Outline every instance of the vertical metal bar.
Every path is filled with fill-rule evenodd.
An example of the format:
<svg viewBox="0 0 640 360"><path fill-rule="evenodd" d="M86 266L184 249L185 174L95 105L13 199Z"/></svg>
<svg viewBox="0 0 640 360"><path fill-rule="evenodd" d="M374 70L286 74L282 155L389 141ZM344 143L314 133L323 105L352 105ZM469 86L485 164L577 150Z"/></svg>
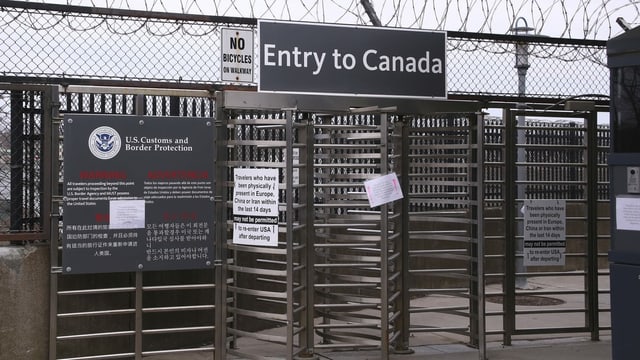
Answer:
<svg viewBox="0 0 640 360"><path fill-rule="evenodd" d="M381 345L382 359L387 360L389 357L389 287L388 280L389 276L388 255L389 248L388 243L389 239L388 232L388 218L389 204L384 204L380 206L380 252L381 272L380 276L381 286L380 302L381 340ZM388 114L382 112L379 116L380 124L380 137L381 141L380 148L381 170L381 175L386 175L389 171L389 158L388 153L389 149L388 138Z"/></svg>
<svg viewBox="0 0 640 360"><path fill-rule="evenodd" d="M513 114L509 109L505 109L503 116L505 131L504 143L505 149L505 207L504 213L505 219L505 272L503 288L504 293L503 310L503 343L508 346L511 345L511 338L515 328L515 289L516 275L515 277L516 265L515 257L516 251L516 225L515 221L516 215L516 199L517 195L516 174L516 120Z"/></svg>
<svg viewBox="0 0 640 360"><path fill-rule="evenodd" d="M484 230L484 191L485 187L484 182L484 114L478 112L475 125L474 158L472 165L475 171L475 175L473 179L475 192L474 200L476 209L474 218L472 219L475 224L475 234L477 254L476 253L477 269L476 279L477 285L477 291L476 295L477 301L478 347L481 360L486 360L486 333L485 300L485 277L484 257L485 253Z"/></svg>
<svg viewBox="0 0 640 360"><path fill-rule="evenodd" d="M306 151L303 157L301 151L301 155L300 163L305 164L305 171L300 171L301 178L300 181L304 183L306 198L306 232L305 260L306 264L305 268L306 284L305 298L303 298L305 310L305 341L304 345L305 349L305 355L312 358L314 351L314 336L315 332L314 325L314 291L315 273L314 275L315 253L314 249L315 239L314 220L315 220L314 197L314 127L310 117L307 121L305 140L302 143L306 144Z"/></svg>
<svg viewBox="0 0 640 360"><path fill-rule="evenodd" d="M58 94L57 87L47 87L42 94L42 110L41 130L42 134L41 155L41 170L40 175L42 183L42 195L40 199L42 206L40 213L41 221L46 238L50 236L52 227L51 218L53 206L52 201L52 197L54 190L57 194L57 182L55 185L55 190L53 181L58 179L57 174L57 170L54 178L52 158L53 144L57 144L57 137L54 141L53 136L54 120L59 120L55 107L59 105L59 100L52 98Z"/></svg>
<svg viewBox="0 0 640 360"><path fill-rule="evenodd" d="M146 99L144 95L138 94L139 95L135 95L134 108L134 112L136 115L140 115L144 116L145 114L145 108Z"/></svg>
<svg viewBox="0 0 640 360"><path fill-rule="evenodd" d="M18 231L22 229L23 214L23 178L24 162L23 157L24 135L24 127L23 116L24 112L23 101L24 91L14 90L10 94L11 104L11 151L10 155L11 187L10 218L10 230L14 231Z"/></svg>
<svg viewBox="0 0 640 360"><path fill-rule="evenodd" d="M137 94L139 95L135 95L134 102L134 113L137 115L142 115L142 116L146 115L146 97L145 95Z"/></svg>
<svg viewBox="0 0 640 360"><path fill-rule="evenodd" d="M41 158L36 160L36 147L42 149L42 134L37 134L38 130L36 126L37 120L37 115L35 111L37 109L36 98L39 95L43 97L44 93L40 91L28 91L28 97L29 101L28 124L27 136L25 137L26 153L25 163L26 169L25 174L28 174L28 184L26 188L28 192L27 206L28 212L26 215L27 222L25 224L29 230L33 230L36 225L36 220L38 216L36 212L37 203L42 201L40 194L43 190L42 185L42 177L39 179L36 178L36 161L43 161ZM43 226L43 215L41 211L39 218L38 225ZM40 110L44 117L44 108L42 103ZM38 174L42 176L42 165ZM45 119L40 119L42 128L42 121Z"/></svg>
<svg viewBox="0 0 640 360"><path fill-rule="evenodd" d="M409 281L410 277L409 270L409 261L410 263L409 248L410 200L410 188L409 169L410 165L409 150L410 142L409 140L411 125L409 117L403 117L402 121L397 122L401 129L401 175L400 182L404 197L402 201L402 220L401 248L402 274L400 278L401 303L400 332L401 330L400 342L396 347L396 352L411 353L414 352L409 349L410 325L410 286Z"/></svg>
<svg viewBox="0 0 640 360"><path fill-rule="evenodd" d="M176 96L173 96L169 97L169 116L180 116L180 98Z"/></svg>
<svg viewBox="0 0 640 360"><path fill-rule="evenodd" d="M294 241L295 239L293 219L295 218L294 214L293 169L293 146L294 134L293 123L294 112L290 110L285 111L286 121L286 126L285 130L286 142L285 178L286 194L286 250L287 262L286 266L287 272L286 286L287 296L287 328L286 332L287 336L287 359L294 359L295 314L294 283L295 278L294 273Z"/></svg>
<svg viewBox="0 0 640 360"><path fill-rule="evenodd" d="M51 86L46 89L43 101L43 111L45 115L45 119L43 119L44 139L45 143L44 154L44 163L49 166L46 171L46 176L49 180L45 188L49 193L49 197L45 195L45 204L49 204L49 208L42 211L43 216L49 216L49 223L47 231L50 237L50 254L49 252L51 270L50 275L49 318L49 353L48 358L52 360L57 358L57 320L58 300L57 296L58 288L58 278L59 274L56 270L59 266L59 261L58 246L60 242L59 235L60 198L59 189L59 132L61 119L59 115L60 104L58 90L58 86Z"/></svg>
<svg viewBox="0 0 640 360"><path fill-rule="evenodd" d="M469 289L470 293L469 300L470 340L471 345L479 348L480 344L479 338L481 318L479 318L481 298L479 300L479 290L481 279L479 273L480 264L483 260L479 255L479 245L480 237L478 233L478 223L483 220L477 216L480 205L478 197L478 187L480 184L477 175L478 171L477 166L478 157L477 150L478 139L477 128L477 120L469 115L467 127L468 135L467 144L468 148L467 163L467 180L469 196L468 201L469 218L470 222L469 233L469 243L470 267L469 271L470 279Z"/></svg>
<svg viewBox="0 0 640 360"><path fill-rule="evenodd" d="M134 324L135 331L134 344L135 356L135 360L142 360L143 343L142 335L143 325L142 323L143 319L142 309L143 295L142 289L143 285L143 275L142 271L136 271L135 276L135 326Z"/></svg>
<svg viewBox="0 0 640 360"><path fill-rule="evenodd" d="M587 170L587 187L586 191L587 203L587 234L586 238L587 242L587 297L586 301L587 307L587 325L591 333L591 339L595 341L599 340L599 312L598 289L598 187L598 164L597 157L598 153L597 132L597 112L591 111L585 118L587 137L587 154L586 158Z"/></svg>
<svg viewBox="0 0 640 360"><path fill-rule="evenodd" d="M216 255L220 265L215 271L215 282L216 280L215 293L216 309L215 313L214 358L218 360L222 360L226 359L226 355L227 345L226 341L227 331L227 305L226 307L227 287L226 277L227 271L227 256L225 244L227 239L227 229L226 225L227 213L227 193L225 182L228 177L228 167L225 165L227 160L227 152L224 146L226 139L226 117L223 109L224 97L224 93L220 92L215 93L216 108L215 119L216 143L215 149L216 153L214 157L216 161L215 189L216 209L216 228L215 232L216 238L215 244L216 250Z"/></svg>
<svg viewBox="0 0 640 360"><path fill-rule="evenodd" d="M84 98L85 94L81 93L78 93L78 107L77 111L82 113L85 112L84 107Z"/></svg>
<svg viewBox="0 0 640 360"><path fill-rule="evenodd" d="M143 303L143 274L141 270L135 272L135 314L134 327L135 331L134 340L134 351L136 360L142 360L143 342L143 338L142 334L143 328L143 315L142 311ZM144 95L135 95L134 104L134 114L142 116L143 114L144 106L139 104L144 103ZM126 113L126 109L124 100L127 96L123 96L123 113Z"/></svg>
<svg viewBox="0 0 640 360"><path fill-rule="evenodd" d="M106 111L106 94L101 94L100 97L100 113L104 114L108 113ZM69 109L71 108L70 103L67 107L67 109ZM68 99L72 98L71 97L69 94Z"/></svg>

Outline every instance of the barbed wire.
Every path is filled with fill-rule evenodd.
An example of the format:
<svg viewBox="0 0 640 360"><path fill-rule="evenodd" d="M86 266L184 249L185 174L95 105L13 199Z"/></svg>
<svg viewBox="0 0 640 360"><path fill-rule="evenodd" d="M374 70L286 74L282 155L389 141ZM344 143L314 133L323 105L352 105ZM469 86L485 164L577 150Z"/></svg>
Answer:
<svg viewBox="0 0 640 360"><path fill-rule="evenodd" d="M524 18L532 29L532 33L554 37L606 40L624 31L614 22L621 16L628 24L640 25L640 0L453 0L369 0L383 25L395 27L505 34L512 33L511 29L517 18ZM146 0L29 0L35 2L166 12L303 21L368 25L369 20L360 1L354 0Z"/></svg>

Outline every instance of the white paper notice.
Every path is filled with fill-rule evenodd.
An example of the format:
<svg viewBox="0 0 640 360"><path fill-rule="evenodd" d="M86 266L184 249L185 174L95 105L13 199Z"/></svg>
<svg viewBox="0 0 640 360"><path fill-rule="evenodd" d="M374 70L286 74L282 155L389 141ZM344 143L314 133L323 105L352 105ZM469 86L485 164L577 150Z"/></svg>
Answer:
<svg viewBox="0 0 640 360"><path fill-rule="evenodd" d="M235 168L234 173L233 210L233 244L263 246L278 246L278 211L279 169Z"/></svg>
<svg viewBox="0 0 640 360"><path fill-rule="evenodd" d="M130 229L145 228L145 200L111 200L109 203L109 229Z"/></svg>
<svg viewBox="0 0 640 360"><path fill-rule="evenodd" d="M371 180L365 181L364 184L367 195L369 201L370 207L375 207L403 198L402 191L397 177L395 173L391 173Z"/></svg>
<svg viewBox="0 0 640 360"><path fill-rule="evenodd" d="M640 231L640 197L636 196L627 196L623 197L616 197L616 226L618 230L623 230Z"/></svg>
<svg viewBox="0 0 640 360"><path fill-rule="evenodd" d="M525 266L561 266L565 265L566 242L566 200L562 199L556 200L525 200L523 208L524 220L523 253Z"/></svg>

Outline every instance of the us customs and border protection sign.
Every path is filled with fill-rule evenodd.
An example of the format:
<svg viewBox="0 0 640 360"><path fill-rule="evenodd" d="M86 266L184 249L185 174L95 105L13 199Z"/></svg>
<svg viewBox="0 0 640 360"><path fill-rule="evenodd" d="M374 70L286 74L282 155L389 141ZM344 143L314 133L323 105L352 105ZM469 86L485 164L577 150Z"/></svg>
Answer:
<svg viewBox="0 0 640 360"><path fill-rule="evenodd" d="M64 116L64 191L62 251L63 273L68 274L212 268L214 259L213 232L214 206L213 189L214 169L214 127L208 118L192 118L78 114Z"/></svg>
<svg viewBox="0 0 640 360"><path fill-rule="evenodd" d="M390 28L288 22L260 20L258 24L260 51L260 77L258 87L259 91L268 92L380 96L414 98L446 98L446 32Z"/></svg>
<svg viewBox="0 0 640 360"><path fill-rule="evenodd" d="M241 29L221 28L221 81L251 83L254 81L254 55L253 30Z"/></svg>
<svg viewBox="0 0 640 360"><path fill-rule="evenodd" d="M526 266L542 266L565 265L566 237L566 200L525 200L523 209L524 219L524 240L523 253L524 259L523 264Z"/></svg>

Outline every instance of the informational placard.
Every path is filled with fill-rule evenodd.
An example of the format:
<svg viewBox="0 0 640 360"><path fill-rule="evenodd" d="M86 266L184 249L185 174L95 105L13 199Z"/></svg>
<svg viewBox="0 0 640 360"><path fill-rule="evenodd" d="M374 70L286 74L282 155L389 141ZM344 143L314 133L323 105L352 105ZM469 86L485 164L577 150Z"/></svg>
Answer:
<svg viewBox="0 0 640 360"><path fill-rule="evenodd" d="M253 30L241 29L221 28L221 62L221 80L231 82L252 83L254 80L254 51Z"/></svg>
<svg viewBox="0 0 640 360"><path fill-rule="evenodd" d="M396 173L391 173L386 175L373 179L364 182L366 193L371 207L379 206L403 198L403 194Z"/></svg>
<svg viewBox="0 0 640 360"><path fill-rule="evenodd" d="M233 208L233 244L278 247L278 214L279 170L274 168L234 168Z"/></svg>
<svg viewBox="0 0 640 360"><path fill-rule="evenodd" d="M214 257L213 234L214 202L213 195L214 163L214 130L210 119L194 118L128 116L106 115L66 115L64 119L64 194L62 255L63 273L70 274L206 268L212 267Z"/></svg>
<svg viewBox="0 0 640 360"><path fill-rule="evenodd" d="M621 230L640 231L640 196L625 195L627 196L620 196L616 197L616 226L617 230Z"/></svg>
<svg viewBox="0 0 640 360"><path fill-rule="evenodd" d="M423 98L446 98L446 32L390 28L337 25L260 20L258 25L260 50L260 68L259 91L270 92L327 94L336 95Z"/></svg>
<svg viewBox="0 0 640 360"><path fill-rule="evenodd" d="M524 260L523 264L526 266L556 266L565 264L566 238L566 200L525 200L523 209L524 219Z"/></svg>

